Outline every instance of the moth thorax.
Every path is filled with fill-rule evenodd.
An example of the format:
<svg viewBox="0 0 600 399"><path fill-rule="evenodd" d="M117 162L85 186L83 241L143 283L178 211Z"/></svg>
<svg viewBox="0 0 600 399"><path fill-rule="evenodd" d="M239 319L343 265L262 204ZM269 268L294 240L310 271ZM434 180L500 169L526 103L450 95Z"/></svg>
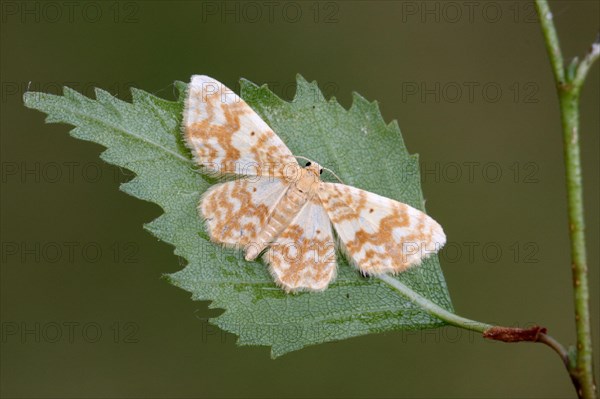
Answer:
<svg viewBox="0 0 600 399"><path fill-rule="evenodd" d="M306 169L302 171L300 177L296 183L296 187L300 192L307 193L314 193L317 189L320 182L321 181L318 174L313 173L311 170Z"/></svg>

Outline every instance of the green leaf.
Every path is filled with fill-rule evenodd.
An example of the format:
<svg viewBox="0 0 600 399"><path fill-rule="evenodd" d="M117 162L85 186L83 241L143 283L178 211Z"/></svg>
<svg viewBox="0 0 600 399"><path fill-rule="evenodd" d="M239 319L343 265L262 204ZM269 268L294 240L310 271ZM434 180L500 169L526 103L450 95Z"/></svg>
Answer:
<svg viewBox="0 0 600 399"><path fill-rule="evenodd" d="M48 113L47 122L62 122L77 126L70 132L74 137L98 143L106 147L101 156L105 161L133 171L138 176L121 186L122 190L138 198L157 203L165 213L145 226L154 235L175 247L174 252L189 262L184 269L167 277L171 283L190 292L194 300L209 300L211 308L222 308L226 312L210 320L222 329L239 335L238 345L271 345L273 357L310 345L389 330L432 328L444 323L425 312L378 279L364 278L339 255L338 278L325 292L288 295L276 287L264 264L245 261L240 253L209 242L196 209L201 194L210 187L212 181L198 173L182 140L180 128L183 105L183 94L177 102L166 101L134 88L132 104L119 100L103 90L96 90L96 101L65 87L63 96L29 92L24 95L25 106ZM347 111L333 99L326 101L316 84L298 77L296 96L292 102L284 102L264 86L260 87L242 79L242 96L268 123L296 155L306 156L334 170L345 183L401 201L424 210L417 156L408 154L396 122L385 124L376 104L354 93L352 107ZM451 312L452 307L437 257L433 256L419 266L401 274L398 279L418 293ZM185 84L176 82L179 93L185 93Z"/></svg>

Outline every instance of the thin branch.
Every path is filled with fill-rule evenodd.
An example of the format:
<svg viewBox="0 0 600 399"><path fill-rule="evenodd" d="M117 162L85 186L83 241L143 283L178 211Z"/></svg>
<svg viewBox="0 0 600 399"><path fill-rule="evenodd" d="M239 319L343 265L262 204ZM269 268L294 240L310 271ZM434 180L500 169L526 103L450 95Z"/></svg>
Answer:
<svg viewBox="0 0 600 399"><path fill-rule="evenodd" d="M557 352L563 361L563 362L568 369L569 365L569 359L567 350L557 341L552 337L546 334L541 334L540 339L539 337L539 342L543 343L550 347Z"/></svg>
<svg viewBox="0 0 600 399"><path fill-rule="evenodd" d="M573 362L567 360L566 365L580 398L590 399L597 398L597 394L593 372L591 329L589 306L589 289L586 250L583 196L579 139L579 93L586 77L593 63L600 56L600 43L594 43L588 53L580 63L576 60L572 61L569 71L565 71L561 52L556 31L548 4L545 0L536 0L536 5L540 18L540 22L546 45L554 73L559 100L562 123L567 191L569 227L571 245L572 275L575 303L575 319L577 338L576 354Z"/></svg>
<svg viewBox="0 0 600 399"><path fill-rule="evenodd" d="M593 43L589 51L577 68L575 76L573 79L573 87L579 88L582 86L589 71L594 62L600 57L600 34L597 41Z"/></svg>
<svg viewBox="0 0 600 399"><path fill-rule="evenodd" d="M377 277L396 290L406 298L430 314L454 326L483 333L483 337L506 342L540 342L552 348L561 358L570 375L579 397L585 399L597 399L593 373L591 335L589 308L588 277L584 229L583 202L579 145L579 91L592 65L600 56L600 37L580 63L576 58L570 63L569 72L565 70L563 57L549 6L545 0L536 0L536 6L555 78L560 102L567 177L568 207L570 230L574 294L575 300L577 339L576 355L574 361L560 343L546 333L546 329L538 326L527 329L494 326L461 317L442 308L409 288L398 280L388 275L382 275Z"/></svg>
<svg viewBox="0 0 600 399"><path fill-rule="evenodd" d="M548 4L546 1L536 1L536 6L538 13L542 30L546 43L555 77L561 84L566 81L565 76L564 62L557 34L553 22L553 17Z"/></svg>

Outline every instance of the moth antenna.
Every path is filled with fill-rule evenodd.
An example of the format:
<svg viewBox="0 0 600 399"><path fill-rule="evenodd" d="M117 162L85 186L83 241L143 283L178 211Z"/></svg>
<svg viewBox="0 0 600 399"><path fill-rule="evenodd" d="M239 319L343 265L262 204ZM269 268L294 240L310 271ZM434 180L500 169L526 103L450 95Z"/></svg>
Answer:
<svg viewBox="0 0 600 399"><path fill-rule="evenodd" d="M335 177L340 183L345 184L340 177L335 174L331 169L323 167L325 168L322 169L327 171Z"/></svg>
<svg viewBox="0 0 600 399"><path fill-rule="evenodd" d="M310 162L312 161L310 159L303 156L293 156L296 158L302 159L307 161Z"/></svg>

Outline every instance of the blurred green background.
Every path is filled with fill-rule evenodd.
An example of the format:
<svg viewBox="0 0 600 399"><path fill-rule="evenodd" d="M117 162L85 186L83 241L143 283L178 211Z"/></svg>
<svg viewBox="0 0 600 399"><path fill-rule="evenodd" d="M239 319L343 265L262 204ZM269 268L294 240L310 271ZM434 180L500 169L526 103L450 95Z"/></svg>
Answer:
<svg viewBox="0 0 600 399"><path fill-rule="evenodd" d="M348 108L353 90L379 103L385 120L397 119L410 152L421 154L423 187L429 213L443 225L450 242L440 258L457 313L473 319L516 326L543 325L563 344L575 340L560 124L553 78L532 3L517 1L473 2L352 1L342 2L145 1L141 2L2 2L1 53L2 268L1 273L1 392L4 397L257 397L574 398L574 390L556 354L542 345L489 343L474 334L452 328L426 331L378 334L312 347L271 361L267 347L235 347L235 337L208 325L205 319L218 313L161 279L161 275L182 268L170 247L152 237L141 226L159 215L160 209L119 192L118 187L129 174L99 161L100 146L69 138L66 125L43 125L44 114L24 108L21 97L26 89L57 93L64 84L91 96L96 85L122 98L130 99L129 86L174 99L173 80L187 81L192 74L209 74L237 91L239 77L268 84L285 99L292 99L296 72L318 84ZM582 95L582 143L596 369L599 381L598 269L599 213L599 67L594 66ZM566 57L584 54L599 30L599 3L593 0L550 3Z"/></svg>

